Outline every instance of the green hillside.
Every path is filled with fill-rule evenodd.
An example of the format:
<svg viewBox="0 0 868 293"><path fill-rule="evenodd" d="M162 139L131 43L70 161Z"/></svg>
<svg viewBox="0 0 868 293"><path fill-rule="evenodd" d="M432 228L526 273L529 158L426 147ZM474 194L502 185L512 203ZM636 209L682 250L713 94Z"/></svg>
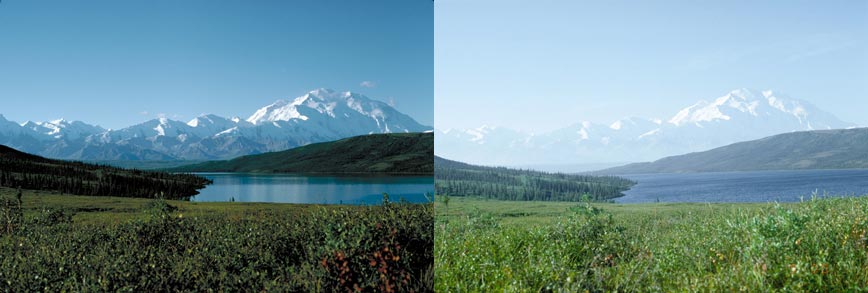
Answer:
<svg viewBox="0 0 868 293"><path fill-rule="evenodd" d="M202 177L185 174L172 174L164 172L149 172L132 169L125 169L85 163L49 159L21 152L0 144L0 187L21 188L27 190L52 191L67 194L107 196L136 197L148 198L161 197L169 199L182 199L194 195L210 181Z"/></svg>
<svg viewBox="0 0 868 293"><path fill-rule="evenodd" d="M477 166L441 158L435 156L435 190L437 195L464 196L478 196L489 198L505 200L566 201L578 201L586 199L600 201L607 200L622 196L622 192L628 190L635 182L623 178L611 176L595 176L554 173L498 167L491 167Z"/></svg>
<svg viewBox="0 0 868 293"><path fill-rule="evenodd" d="M868 128L857 128L853 129L825 130L785 133L752 141L736 143L706 151L664 158L651 163L637 163L603 170L594 173L617 174L661 173L700 172L733 171L778 170L868 168Z"/></svg>
<svg viewBox="0 0 868 293"><path fill-rule="evenodd" d="M245 156L226 161L213 161L168 169L174 172L247 172L270 173L388 173L429 174L433 173L433 152L434 146L433 133L401 133L399 134L378 134L359 136L328 142L312 144L284 151Z"/></svg>

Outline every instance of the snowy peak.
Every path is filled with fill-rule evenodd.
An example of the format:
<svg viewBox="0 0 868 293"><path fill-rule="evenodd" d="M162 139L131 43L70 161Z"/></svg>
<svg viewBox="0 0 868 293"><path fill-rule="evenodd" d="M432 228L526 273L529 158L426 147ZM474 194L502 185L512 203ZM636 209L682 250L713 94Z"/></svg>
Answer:
<svg viewBox="0 0 868 293"><path fill-rule="evenodd" d="M302 102L298 99L293 101L292 107L286 100L278 100L271 104L258 110L245 121L247 121L253 124L258 124L265 121L287 121L293 119L307 119L299 114L295 107Z"/></svg>
<svg viewBox="0 0 868 293"><path fill-rule="evenodd" d="M279 100L272 104L258 110L246 120L256 125L265 122L301 120L308 120L312 116L327 116L332 118L336 118L342 114L346 117L354 113L366 116L382 116L384 103L378 101L374 101L362 95L349 92L339 92L329 89L321 88L309 92L302 96L296 98L290 102L283 100Z"/></svg>
<svg viewBox="0 0 868 293"><path fill-rule="evenodd" d="M277 101L258 110L246 120L238 117L226 118L211 114L204 114L185 122L162 118L154 119L117 130L108 130L80 122L61 119L45 122L28 122L21 124L7 120L0 114L0 144L9 145L28 152L48 157L79 160L126 159L193 159L200 160L227 159L240 156L271 151L280 151L312 143L336 140L348 137L375 133L431 131L431 127L421 125L410 117L394 109L387 104L353 92L341 92L322 88L308 92L297 98Z"/></svg>
<svg viewBox="0 0 868 293"><path fill-rule="evenodd" d="M152 119L142 123L118 130L110 130L103 134L102 137L110 138L109 141L117 141L135 138L148 138L152 139L163 136L170 136L174 137L189 132L190 126L185 123L161 117L162 118Z"/></svg>
<svg viewBox="0 0 868 293"><path fill-rule="evenodd" d="M530 135L500 128L495 131L488 127L463 130L451 129L435 137L437 154L463 161L489 165L591 163L638 161L652 161L663 157L706 150L736 142L752 140L772 135L796 131L824 129L841 129L853 126L803 100L794 99L772 90L762 91L740 88L713 99L701 100L681 110L667 120L628 117L606 124L596 124L585 121L548 132Z"/></svg>
<svg viewBox="0 0 868 293"><path fill-rule="evenodd" d="M676 126L691 125L702 127L706 123L734 120L742 121L757 117L763 120L783 123L784 120L792 120L798 122L800 130L824 129L847 127L845 123L830 115L821 111L809 103L804 101L788 98L771 90L759 91L742 88L733 91L710 102L703 100L676 113L668 122ZM812 122L812 118L826 122Z"/></svg>
<svg viewBox="0 0 868 293"><path fill-rule="evenodd" d="M743 113L748 113L753 116L757 116L756 110L760 103L761 96L758 95L753 91L746 89L739 89L733 91L726 95L718 98L712 103L719 112L722 106L737 110Z"/></svg>
<svg viewBox="0 0 868 293"><path fill-rule="evenodd" d="M188 125L192 127L196 127L201 125L214 124L214 118L216 118L216 116L214 115L209 114L205 115L202 115L191 120L187 122L187 126Z"/></svg>
<svg viewBox="0 0 868 293"><path fill-rule="evenodd" d="M291 125L317 125L341 133L356 133L362 129L368 129L363 133L418 132L432 129L428 127L424 127L408 116L399 112L384 102L371 99L361 94L350 92L340 92L329 89L322 88L311 91L288 102L284 100L279 100L268 106L259 109L246 120L251 124L260 125L272 124L276 127L281 127L285 124Z"/></svg>
<svg viewBox="0 0 868 293"><path fill-rule="evenodd" d="M218 135L230 129L236 129L240 128L253 127L253 124L250 123L237 117L230 119L211 114L204 115L201 115L189 121L186 125L189 126L188 132L200 138L205 138Z"/></svg>
<svg viewBox="0 0 868 293"><path fill-rule="evenodd" d="M175 127L181 122L175 121L170 121L169 119L161 117L155 120L151 120L149 124L153 125L156 121L156 126L152 129L156 132L156 136L162 136L171 135L177 135L177 129L180 127Z"/></svg>
<svg viewBox="0 0 868 293"><path fill-rule="evenodd" d="M230 125L238 124L241 120L235 116L233 119L227 119L223 117L212 114L205 114L190 120L187 124L188 126L196 128L232 127Z"/></svg>
<svg viewBox="0 0 868 293"><path fill-rule="evenodd" d="M463 132L471 136L470 141L480 144L485 144L485 136L492 132L492 131L496 130L496 127L491 127L487 125L483 125L474 129L468 129Z"/></svg>
<svg viewBox="0 0 868 293"><path fill-rule="evenodd" d="M28 121L21 125L24 128L37 133L59 139L62 138L73 140L84 137L89 135L96 134L107 131L101 127L84 123L80 121L68 121L62 118L46 122L38 122Z"/></svg>
<svg viewBox="0 0 868 293"><path fill-rule="evenodd" d="M278 100L270 105L259 109L246 120L253 124L259 124L265 122L300 120L308 120L309 116L302 114L302 112L308 112L307 109L311 109L321 114L326 114L331 117L335 117L335 109L338 105L346 102L355 96L349 92L340 93L330 89L321 88L309 92L288 102L285 100Z"/></svg>

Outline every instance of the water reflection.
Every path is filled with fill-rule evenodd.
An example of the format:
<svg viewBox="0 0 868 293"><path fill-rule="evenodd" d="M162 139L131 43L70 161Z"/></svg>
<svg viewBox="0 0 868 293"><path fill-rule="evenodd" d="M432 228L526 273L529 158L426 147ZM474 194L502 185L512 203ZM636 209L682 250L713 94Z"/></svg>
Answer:
<svg viewBox="0 0 868 293"><path fill-rule="evenodd" d="M199 173L215 182L208 186L190 200L197 201L228 201L233 198L240 202L316 203L337 204L376 204L382 202L383 192L388 193L392 201L405 200L418 203L432 200L434 188L433 176L349 176L290 174L213 173Z"/></svg>

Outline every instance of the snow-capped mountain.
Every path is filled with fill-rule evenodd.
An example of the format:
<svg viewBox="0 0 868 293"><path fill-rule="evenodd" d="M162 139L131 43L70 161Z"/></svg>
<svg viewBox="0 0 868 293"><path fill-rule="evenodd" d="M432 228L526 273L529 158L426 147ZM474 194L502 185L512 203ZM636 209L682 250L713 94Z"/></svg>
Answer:
<svg viewBox="0 0 868 293"><path fill-rule="evenodd" d="M376 129L373 133L412 132L420 131L420 125L410 117L397 111L383 102L370 99L364 95L348 92L338 92L327 89L319 89L310 92L289 102L281 100L260 109L246 120L251 123L257 125L265 123L283 121L293 123L290 125L323 125L327 131L340 133L345 132L358 133L362 130Z"/></svg>
<svg viewBox="0 0 868 293"><path fill-rule="evenodd" d="M651 119L631 117L605 124L581 122L547 133L533 134L488 127L461 130L455 129L439 131L435 137L437 154L452 159L480 164L497 165L595 163L637 161L649 161L667 156L706 150L736 142L756 139L775 134L804 130L848 128L856 125L844 122L805 101L791 98L774 91L758 91L746 89L738 89L710 101L702 100L677 112L668 119ZM490 129L500 129L496 133Z"/></svg>
<svg viewBox="0 0 868 293"><path fill-rule="evenodd" d="M28 121L21 125L22 127L27 128L36 132L50 137L56 139L64 138L72 140L107 131L104 128L79 121L69 121L62 119L45 122L36 122Z"/></svg>
<svg viewBox="0 0 868 293"><path fill-rule="evenodd" d="M290 101L280 100L258 110L246 120L237 117L227 118L210 114L198 116L187 123L164 118L154 119L118 130L110 130L76 121L27 122L19 125L0 116L0 144L5 144L23 151L54 158L84 160L162 160L185 159L227 159L243 155L282 150L316 142L335 140L351 136L378 133L431 131L431 127L424 126L386 104L357 93L342 92L326 89L317 89Z"/></svg>
<svg viewBox="0 0 868 293"><path fill-rule="evenodd" d="M16 136L22 133L24 130L21 125L14 122L8 120L0 113L0 136L5 137L9 137Z"/></svg>
<svg viewBox="0 0 868 293"><path fill-rule="evenodd" d="M205 137L212 136L233 128L242 127L251 127L254 125L247 123L247 122L236 117L228 119L226 118L211 114L206 114L195 118L186 123L191 129L191 133L199 137Z"/></svg>

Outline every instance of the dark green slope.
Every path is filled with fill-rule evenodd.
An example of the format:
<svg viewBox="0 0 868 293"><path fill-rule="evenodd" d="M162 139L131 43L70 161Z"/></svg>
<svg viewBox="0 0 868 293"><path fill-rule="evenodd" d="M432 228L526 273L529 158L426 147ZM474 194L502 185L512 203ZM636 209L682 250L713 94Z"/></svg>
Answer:
<svg viewBox="0 0 868 293"><path fill-rule="evenodd" d="M21 152L0 144L0 186L32 190L51 191L65 194L148 198L161 197L169 199L183 199L199 193L197 189L203 188L209 181L202 177L185 174L172 174L164 172L149 172L131 169L125 169L99 165L50 159Z"/></svg>
<svg viewBox="0 0 868 293"><path fill-rule="evenodd" d="M664 173L697 172L818 169L868 168L868 128L857 128L853 129L825 130L785 133L752 141L736 143L707 151L669 157L648 163L637 163L598 171L593 173L615 174Z"/></svg>
<svg viewBox="0 0 868 293"><path fill-rule="evenodd" d="M26 160L34 162L44 162L49 160L42 157L22 152L18 151L14 149L4 145L0 145L0 160Z"/></svg>
<svg viewBox="0 0 868 293"><path fill-rule="evenodd" d="M284 151L245 156L226 161L214 161L168 169L174 172L252 172L275 173L398 173L433 174L433 152L434 146L433 133L401 133L399 134L378 134L359 136L329 142L312 144Z"/></svg>
<svg viewBox="0 0 868 293"><path fill-rule="evenodd" d="M502 167L488 167L472 165L442 158L435 156L435 192L439 195L462 196L476 196L504 200L553 201L581 201L587 195L589 200L603 201L622 196L622 192L628 190L635 182L623 178L611 176L596 176L541 172L537 171L513 169Z"/></svg>

